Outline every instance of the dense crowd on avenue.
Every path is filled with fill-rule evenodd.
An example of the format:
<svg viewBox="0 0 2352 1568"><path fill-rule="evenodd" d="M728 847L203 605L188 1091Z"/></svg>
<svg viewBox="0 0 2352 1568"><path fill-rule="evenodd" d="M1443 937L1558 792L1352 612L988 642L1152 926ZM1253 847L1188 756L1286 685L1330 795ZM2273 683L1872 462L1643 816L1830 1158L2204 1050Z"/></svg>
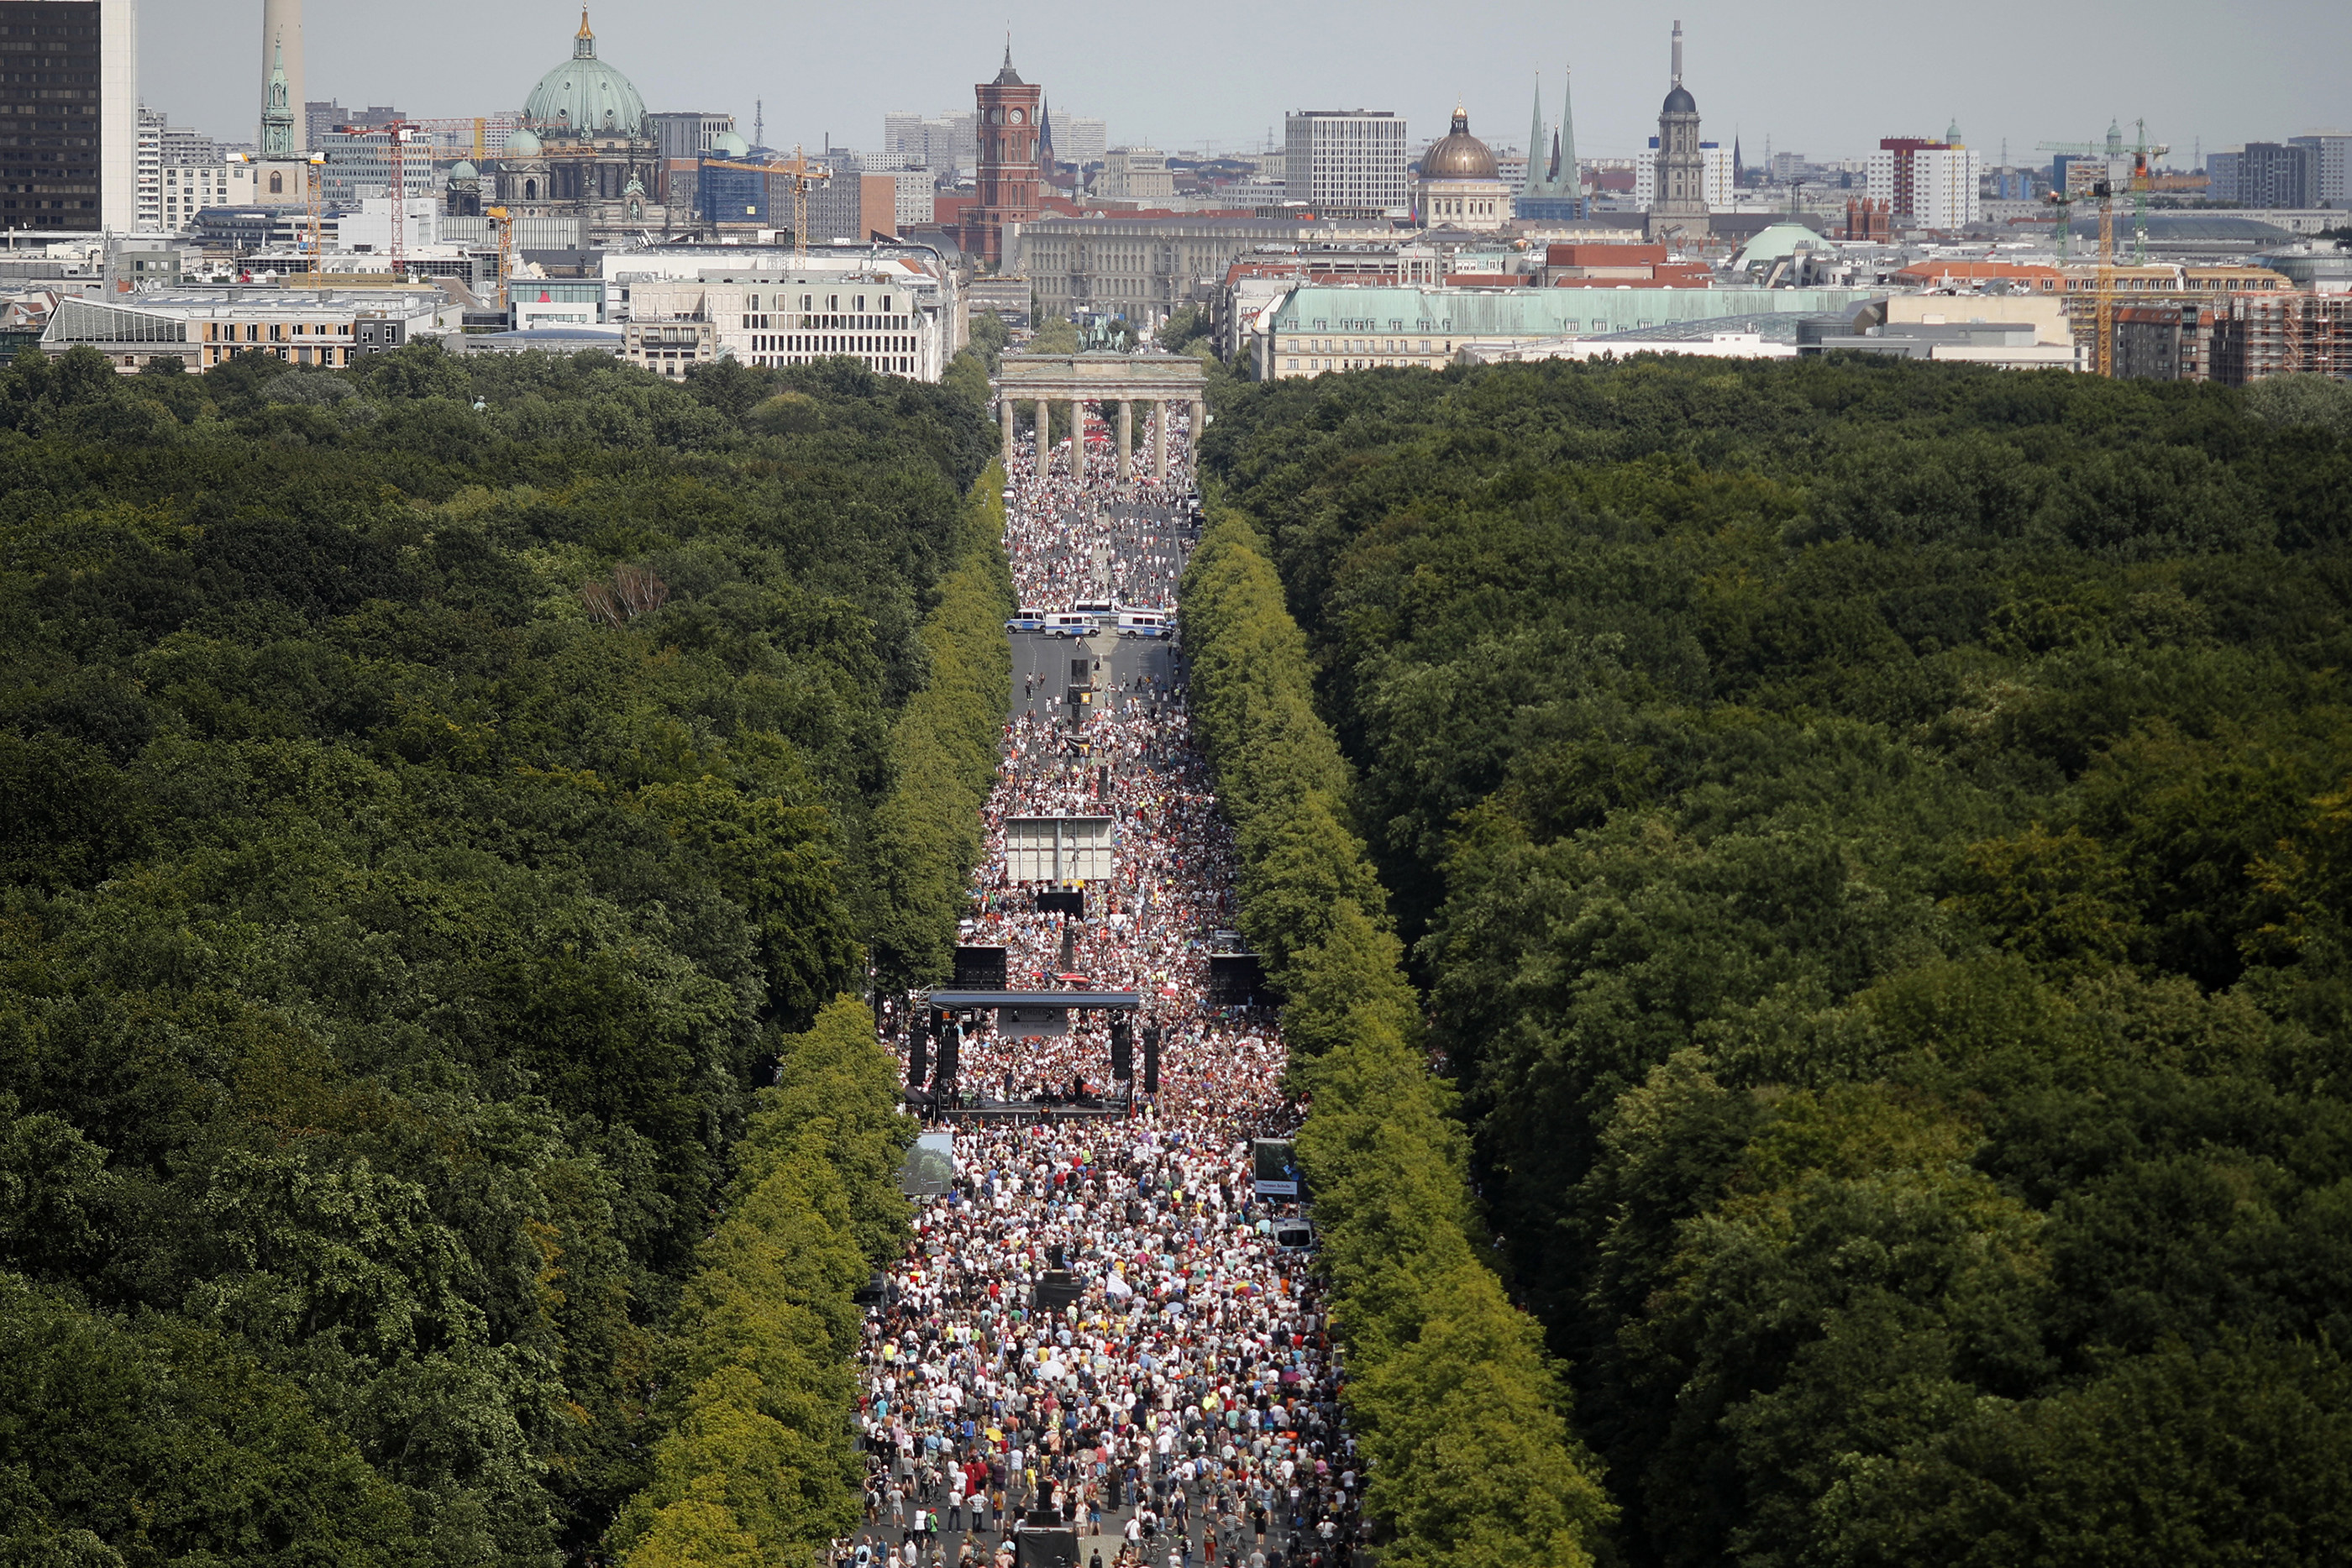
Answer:
<svg viewBox="0 0 2352 1568"><path fill-rule="evenodd" d="M992 1112L950 1115L957 1176L946 1195L920 1198L909 1248L882 1303L869 1310L859 1420L871 1461L866 1528L839 1553L856 1564L1012 1563L1024 1531L1076 1531L1081 1568L1341 1568L1355 1557L1360 1476L1335 1401L1339 1375L1304 1253L1277 1244L1278 1222L1296 1211L1255 1190L1251 1140L1289 1135L1297 1118L1282 1088L1284 1045L1264 1016L1205 1005L1209 936L1234 920L1232 836L1187 731L1181 641L1153 674L1118 680L1107 637L1054 644L1052 658L1099 658L1098 699L1080 725L1056 706L1029 701L1061 672L1019 669L975 894L961 941L1006 947L1008 987L1138 992L1133 1076L1113 1082L1105 1014L1074 1014L1067 1034L1017 1039L987 1026L962 1034L955 1103ZM1118 484L1103 460L1074 482L1060 451L1045 473L1021 446L1010 482L1007 544L1022 605L1172 604L1182 559L1191 445L1179 437L1168 485ZM1061 813L1116 819L1116 875L1087 887L1084 917L1036 911L1034 891L1008 881L1003 825L1008 817ZM1144 1092L1145 1034L1156 1040L1157 1092ZM1061 1285L1074 1305L1039 1304L1039 1281Z"/></svg>

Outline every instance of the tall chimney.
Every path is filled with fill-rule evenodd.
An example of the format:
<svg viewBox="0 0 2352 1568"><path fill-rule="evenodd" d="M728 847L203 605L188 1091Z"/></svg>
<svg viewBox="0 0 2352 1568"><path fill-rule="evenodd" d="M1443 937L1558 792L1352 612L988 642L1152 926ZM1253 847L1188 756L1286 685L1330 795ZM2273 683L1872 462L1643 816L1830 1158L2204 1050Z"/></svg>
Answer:
<svg viewBox="0 0 2352 1568"><path fill-rule="evenodd" d="M283 65L289 85L289 105L293 116L294 150L299 152L308 152L302 20L302 0L263 0L259 81L265 98L274 61L274 49L282 43Z"/></svg>
<svg viewBox="0 0 2352 1568"><path fill-rule="evenodd" d="M1672 86L1681 86L1683 75L1683 33L1680 20L1674 21L1672 39Z"/></svg>

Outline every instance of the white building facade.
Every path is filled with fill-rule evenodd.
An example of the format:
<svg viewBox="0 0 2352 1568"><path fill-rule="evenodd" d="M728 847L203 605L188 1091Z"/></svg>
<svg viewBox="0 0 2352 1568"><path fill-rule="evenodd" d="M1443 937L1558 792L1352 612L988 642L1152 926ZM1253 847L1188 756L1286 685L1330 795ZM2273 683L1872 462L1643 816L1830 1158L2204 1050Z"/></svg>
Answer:
<svg viewBox="0 0 2352 1568"><path fill-rule="evenodd" d="M693 328L693 341L706 345L702 358L729 358L755 368L778 367L840 357L857 359L877 373L936 383L944 373L952 329L926 276L891 267L855 274L793 268L724 278L637 280L630 289L631 324L626 358L657 371L693 362L678 352Z"/></svg>
<svg viewBox="0 0 2352 1568"><path fill-rule="evenodd" d="M1406 121L1393 112L1356 110L1297 111L1286 116L1285 182L1287 201L1309 204L1319 217L1327 213L1374 214L1402 210L1408 204Z"/></svg>
<svg viewBox="0 0 2352 1568"><path fill-rule="evenodd" d="M1108 149L1106 120L1099 118L1063 115L1057 112L1053 115L1051 125L1055 153L1059 161L1083 168L1104 162Z"/></svg>
<svg viewBox="0 0 2352 1568"><path fill-rule="evenodd" d="M1927 228L1955 230L1980 218L1982 161L1979 152L1967 147L1920 150L1913 154L1913 219Z"/></svg>
<svg viewBox="0 0 2352 1568"><path fill-rule="evenodd" d="M936 186L934 175L929 168L919 165L894 171L894 215L897 227L902 231L911 225L930 224L934 220Z"/></svg>
<svg viewBox="0 0 2352 1568"><path fill-rule="evenodd" d="M1933 146L1876 151L1869 155L1865 168L1866 193L1871 200L1883 204L1895 217L1926 228L1956 229L1981 218L1981 153L1964 146ZM2068 166L2069 183L2075 180L2077 167L2085 170L2085 182L2096 179L2101 170L2096 160ZM1907 212L1903 197L1905 162L1908 165L1909 197Z"/></svg>
<svg viewBox="0 0 2352 1568"><path fill-rule="evenodd" d="M180 233L191 226L204 208L253 204L256 169L251 163L216 161L184 162L164 162L160 170L160 207L162 233Z"/></svg>
<svg viewBox="0 0 2352 1568"><path fill-rule="evenodd" d="M143 107L139 109L135 159L137 186L133 231L151 234L163 231L162 195L162 166L165 122L163 115Z"/></svg>
<svg viewBox="0 0 2352 1568"><path fill-rule="evenodd" d="M1164 200L1174 195L1173 177L1165 153L1150 148L1121 148L1109 150L1105 156L1103 172L1094 187L1094 194L1106 198L1146 200Z"/></svg>
<svg viewBox="0 0 2352 1568"><path fill-rule="evenodd" d="M110 233L136 233L138 214L138 183L141 124L136 59L138 26L138 0L100 0L100 210L102 228Z"/></svg>

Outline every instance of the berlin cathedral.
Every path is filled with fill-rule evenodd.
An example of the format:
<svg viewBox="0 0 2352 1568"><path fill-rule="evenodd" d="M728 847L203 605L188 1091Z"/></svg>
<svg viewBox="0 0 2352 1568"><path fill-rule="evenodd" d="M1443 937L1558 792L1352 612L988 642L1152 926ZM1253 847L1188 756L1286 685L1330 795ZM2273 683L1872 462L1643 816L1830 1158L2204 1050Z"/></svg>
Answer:
<svg viewBox="0 0 2352 1568"><path fill-rule="evenodd" d="M522 127L514 131L486 177L463 162L451 172L454 187L471 178L479 182L481 205L503 204L516 216L576 216L583 220L583 242L592 246L643 231L666 232L670 214L653 193L662 190L658 143L638 92L623 72L599 58L585 7L570 57L542 76L525 101Z"/></svg>

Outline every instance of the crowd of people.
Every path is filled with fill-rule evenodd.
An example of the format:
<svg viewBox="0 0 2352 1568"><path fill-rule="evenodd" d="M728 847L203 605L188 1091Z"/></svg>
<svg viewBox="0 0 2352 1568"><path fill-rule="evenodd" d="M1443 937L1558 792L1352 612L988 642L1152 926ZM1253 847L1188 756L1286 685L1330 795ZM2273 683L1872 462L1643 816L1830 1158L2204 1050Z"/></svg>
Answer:
<svg viewBox="0 0 2352 1568"><path fill-rule="evenodd" d="M1230 832L1187 730L1181 640L1153 671L1118 680L1115 656L1083 721L1037 701L1038 671L1005 727L1003 763L987 813L988 845L962 940L1005 948L1010 987L1137 992L1135 1069L1146 1030L1156 1039L1157 1093L1146 1093L1138 1070L1115 1082L1106 1015L1074 1012L1067 1033L1024 1036L980 1019L961 1040L952 1187L920 1201L907 1255L867 1319L860 1425L871 1462L866 1527L838 1555L865 1568L1045 1561L1075 1532L1083 1568L1346 1568L1360 1544L1359 1472L1335 1397L1342 1370L1328 1336L1291 1200L1258 1192L1252 1145L1295 1130L1278 1031L1258 1015L1207 1004L1211 933L1232 923L1235 864ZM1008 546L1023 605L1171 602L1183 559L1190 448L1179 436L1167 488L1117 485L1103 463L1074 483L1059 455L1044 473L1021 451L1011 481ZM1007 878L1005 819L1058 813L1114 817L1116 875L1087 886L1084 915L1038 912L1035 892ZM1078 658L1102 655L1100 640L1060 645Z"/></svg>

